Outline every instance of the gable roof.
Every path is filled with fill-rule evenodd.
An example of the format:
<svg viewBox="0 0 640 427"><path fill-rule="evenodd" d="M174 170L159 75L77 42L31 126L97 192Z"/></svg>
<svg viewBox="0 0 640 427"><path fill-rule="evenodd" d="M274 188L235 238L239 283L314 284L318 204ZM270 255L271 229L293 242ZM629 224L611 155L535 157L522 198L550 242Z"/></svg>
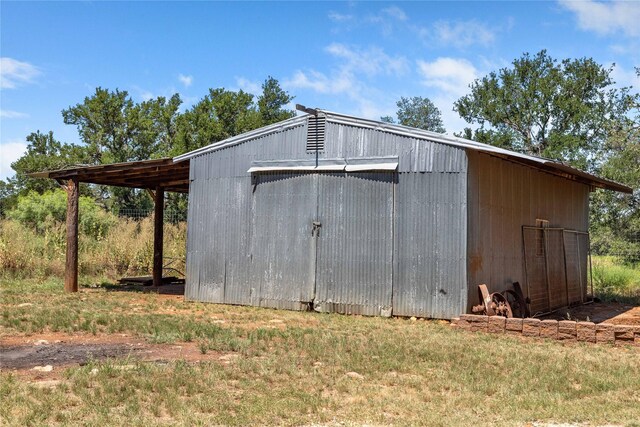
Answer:
<svg viewBox="0 0 640 427"><path fill-rule="evenodd" d="M596 187L632 194L634 190L622 184L587 173L558 161L524 154L498 147L462 138L442 134L402 125L388 123L317 109L318 114L324 115L326 122L342 124L385 132L407 137L427 140L484 153L523 164ZM261 136L281 131L304 124L310 114L302 115L232 137L175 157L173 162L179 162L190 159L196 156L239 144Z"/></svg>

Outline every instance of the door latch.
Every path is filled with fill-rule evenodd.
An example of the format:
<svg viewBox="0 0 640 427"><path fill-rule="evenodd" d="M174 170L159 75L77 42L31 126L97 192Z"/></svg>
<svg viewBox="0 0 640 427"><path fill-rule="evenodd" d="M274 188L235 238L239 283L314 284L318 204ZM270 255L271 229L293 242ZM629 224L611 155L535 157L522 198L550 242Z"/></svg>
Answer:
<svg viewBox="0 0 640 427"><path fill-rule="evenodd" d="M320 235L320 229L322 225L321 222L317 221L313 221L312 224L312 236L319 237Z"/></svg>

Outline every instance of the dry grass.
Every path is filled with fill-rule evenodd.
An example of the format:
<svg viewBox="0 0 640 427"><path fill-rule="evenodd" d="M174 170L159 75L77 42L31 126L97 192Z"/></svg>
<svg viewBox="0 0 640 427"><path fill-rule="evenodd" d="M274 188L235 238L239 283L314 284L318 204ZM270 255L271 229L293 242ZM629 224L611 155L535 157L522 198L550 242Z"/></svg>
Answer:
<svg viewBox="0 0 640 427"><path fill-rule="evenodd" d="M150 274L153 255L153 217L142 220L118 219L116 224L109 229L105 236L95 238L79 233L79 271L84 282L94 281L98 278L106 278L114 280L125 275ZM44 231L38 232L13 220L0 220L0 277L45 278L53 276L63 278L65 259L65 224L52 222L42 227ZM184 262L186 251L186 223L172 224L166 223L164 229L164 256L176 258L180 260L175 266L184 273Z"/></svg>
<svg viewBox="0 0 640 427"><path fill-rule="evenodd" d="M392 425L520 425L533 422L639 425L640 419L640 349L536 341L457 331L440 322L416 321L280 311L265 309L184 302L180 299L150 294L87 290L75 295L64 295L57 279L41 283L19 280L4 280L0 288L0 336L56 330L74 333L85 331L100 334L124 332L141 336L152 342L197 341L203 352L216 351L236 355L223 362L186 363L178 361L161 364L126 360L96 361L86 366L67 368L62 382L47 390L25 381L23 377L4 372L0 374L0 420L7 425L81 424L86 425ZM119 369L122 364L133 365L133 370ZM19 307L26 301L34 305Z"/></svg>

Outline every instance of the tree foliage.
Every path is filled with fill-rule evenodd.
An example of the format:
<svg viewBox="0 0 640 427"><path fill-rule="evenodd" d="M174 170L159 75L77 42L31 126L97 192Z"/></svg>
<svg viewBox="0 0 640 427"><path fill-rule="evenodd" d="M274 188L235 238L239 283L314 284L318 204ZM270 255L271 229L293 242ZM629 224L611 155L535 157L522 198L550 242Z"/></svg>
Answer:
<svg viewBox="0 0 640 427"><path fill-rule="evenodd" d="M294 112L283 108L294 98L278 86L278 81L269 76L262 85L263 92L256 101L253 95L241 90L237 92L222 88L210 89L208 94L191 108L183 113L178 120L176 143L171 154L176 155L196 149L260 127L286 119L294 116Z"/></svg>
<svg viewBox="0 0 640 427"><path fill-rule="evenodd" d="M44 134L38 131L26 137L29 144L26 154L12 165L17 174L5 182L0 180L0 209L5 212L15 207L19 196L26 196L31 190L41 194L58 187L53 180L27 178L26 174L30 172L58 169L77 164L102 164L133 161L173 156L294 116L294 112L285 108L294 98L281 88L277 80L270 76L262 84L262 92L257 98L243 91L231 91L223 88L211 89L203 99L181 114L180 109L182 101L178 93L170 97L159 97L136 103L126 91L117 90L113 91L99 87L81 102L62 111L63 123L76 126L82 145L65 144L55 139L52 133ZM122 209L150 209L153 202L145 191L126 188L93 186L92 191L86 186L81 186L81 192L103 199L107 206ZM170 194L168 198L170 207L185 210L186 202L184 195Z"/></svg>
<svg viewBox="0 0 640 427"><path fill-rule="evenodd" d="M40 171L61 169L69 166L88 163L89 159L85 147L74 144L65 144L55 138L53 132L43 133L36 131L25 137L28 143L26 153L10 165L16 174L6 181L0 181L0 211L5 212L15 207L19 195L23 195L32 192L42 193L60 188L54 180L39 178L30 178L27 174ZM85 187L83 194L87 194Z"/></svg>
<svg viewBox="0 0 640 427"><path fill-rule="evenodd" d="M501 69L473 82L470 87L471 93L454 102L454 108L468 123L480 125L479 136L524 153L566 161L576 166L589 169L593 167L594 155L605 142L614 123L620 122L630 108L630 97L628 88L616 89L611 78L611 68L606 69L590 58L555 60L544 49L533 56L527 53L512 62L512 67Z"/></svg>
<svg viewBox="0 0 640 427"><path fill-rule="evenodd" d="M296 114L294 111L285 109L286 105L293 101L294 97L290 95L279 86L279 82L270 75L262 84L262 93L257 100L258 108L261 118L261 125L263 126L278 122L292 117Z"/></svg>
<svg viewBox="0 0 640 427"><path fill-rule="evenodd" d="M599 171L602 176L624 184L634 189L634 194L624 194L615 192L598 190L592 195L591 206L591 226L594 233L593 241L595 250L602 253L623 253L633 254L635 262L640 262L640 95L635 95L632 100L632 114L624 118L620 124L612 132L604 148L604 161ZM640 77L640 68L636 68L636 72Z"/></svg>
<svg viewBox="0 0 640 427"><path fill-rule="evenodd" d="M401 97L396 104L398 108L397 113L397 119L399 124L412 127L440 133L445 133L446 131L443 125L440 110L434 105L430 99L422 97L416 96L411 98ZM383 116L380 121L391 123L395 123L395 120L389 116Z"/></svg>
<svg viewBox="0 0 640 427"><path fill-rule="evenodd" d="M66 192L60 188L53 190L48 190L41 194L31 191L24 195L19 196L16 206L7 212L7 216L39 232L43 232L49 223L64 223L66 219L67 199ZM116 218L97 205L92 197L79 196L79 228L82 233L97 238L104 236L110 227L115 224Z"/></svg>

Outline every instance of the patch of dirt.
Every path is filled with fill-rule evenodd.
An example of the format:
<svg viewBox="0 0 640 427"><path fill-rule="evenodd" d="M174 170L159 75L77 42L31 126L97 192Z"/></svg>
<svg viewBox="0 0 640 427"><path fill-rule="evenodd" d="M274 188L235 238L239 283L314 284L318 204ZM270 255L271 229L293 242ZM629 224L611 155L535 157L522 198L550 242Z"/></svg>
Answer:
<svg viewBox="0 0 640 427"><path fill-rule="evenodd" d="M624 325L640 325L640 306L636 306L628 304L614 303L596 302L571 308L560 309L553 313L541 317L541 319L572 320L584 321L588 320L595 323L608 323Z"/></svg>
<svg viewBox="0 0 640 427"><path fill-rule="evenodd" d="M63 367L83 365L92 360L102 360L112 358L124 358L129 357L135 360L164 363L176 360L182 360L193 363L203 361L218 361L223 364L227 364L234 359L235 354L224 354L212 351L202 354L196 342L168 344L148 344L142 338L129 336L125 334L113 335L101 334L103 335L49 333L26 336L13 336L0 338L0 371L5 372L10 371L23 376L33 376L40 379L58 378ZM33 370L33 367L51 365L53 370L45 374Z"/></svg>

